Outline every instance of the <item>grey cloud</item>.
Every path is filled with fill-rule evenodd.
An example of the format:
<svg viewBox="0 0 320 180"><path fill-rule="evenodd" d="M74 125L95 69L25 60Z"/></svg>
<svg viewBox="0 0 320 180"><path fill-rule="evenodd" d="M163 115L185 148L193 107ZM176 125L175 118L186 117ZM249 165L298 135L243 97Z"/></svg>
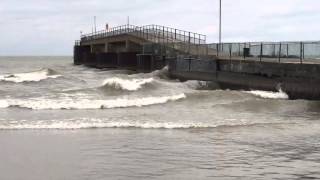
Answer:
<svg viewBox="0 0 320 180"><path fill-rule="evenodd" d="M92 31L93 22L93 16L97 16L98 27L102 29L107 22L112 26L120 25L126 23L126 16L129 15L132 23L137 25L152 24L159 24L201 33L206 34L209 42L213 42L217 41L218 15L218 0L118 0L114 1L98 0L23 0L2 0L0 3L0 32L1 36L0 47L0 55L71 55L74 40L78 39L81 31L88 32ZM240 1L230 0L223 0L223 41L257 41L268 40L266 41L289 40L320 39L319 33L309 33L319 31L320 27L317 22L320 17L320 1L316 0L244 0Z"/></svg>

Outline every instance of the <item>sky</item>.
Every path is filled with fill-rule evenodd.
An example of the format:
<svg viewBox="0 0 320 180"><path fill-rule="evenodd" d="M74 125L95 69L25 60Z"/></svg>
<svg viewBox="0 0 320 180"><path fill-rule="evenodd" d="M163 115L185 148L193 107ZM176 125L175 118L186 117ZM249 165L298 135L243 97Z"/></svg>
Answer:
<svg viewBox="0 0 320 180"><path fill-rule="evenodd" d="M72 55L74 41L80 38L80 31L87 33L92 32L93 22L93 17L97 16L97 29L103 29L107 23L112 27L127 23L127 16L130 16L130 24L139 25L157 24L199 33L207 35L207 43L218 42L219 8L219 0L0 0L0 55L4 56L11 55L15 56L34 55ZM311 40L320 40L320 0L222 0L222 31L222 42L268 41L288 41Z"/></svg>

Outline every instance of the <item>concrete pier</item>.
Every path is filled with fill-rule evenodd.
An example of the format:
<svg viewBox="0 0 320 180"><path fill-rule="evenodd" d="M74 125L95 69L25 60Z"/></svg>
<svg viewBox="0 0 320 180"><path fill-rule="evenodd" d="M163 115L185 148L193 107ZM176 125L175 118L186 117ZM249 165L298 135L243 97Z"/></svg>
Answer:
<svg viewBox="0 0 320 180"><path fill-rule="evenodd" d="M301 99L320 100L320 65L316 64L285 64L245 61L229 61L218 59L208 61L206 66L202 67L205 61L201 60L197 60L183 59L178 59L169 63L169 71L171 78L175 78L183 80L189 80L189 79L215 82L218 86L217 88L226 89L256 90L277 91L282 90L288 94L291 99ZM210 67L211 63L216 64L216 67ZM217 69L215 71L211 69Z"/></svg>
<svg viewBox="0 0 320 180"><path fill-rule="evenodd" d="M289 95L291 99L303 99L320 100L320 63L320 42L291 42L269 43L235 43L213 44L205 44L206 37L199 34L156 25L151 25L139 27L130 25L126 25L107 30L82 36L80 41L77 41L74 50L74 64L100 68L118 68L135 70L139 72L150 72L168 66L170 77L182 80L195 80L210 81L216 83L216 88L227 89L258 90L276 91L283 90Z"/></svg>

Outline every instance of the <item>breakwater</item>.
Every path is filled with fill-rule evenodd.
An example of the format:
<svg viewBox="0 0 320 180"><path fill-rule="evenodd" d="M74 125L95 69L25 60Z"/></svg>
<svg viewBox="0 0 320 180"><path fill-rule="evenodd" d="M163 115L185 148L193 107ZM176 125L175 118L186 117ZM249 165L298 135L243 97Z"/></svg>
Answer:
<svg viewBox="0 0 320 180"><path fill-rule="evenodd" d="M320 100L320 65L310 64L282 64L270 62L258 62L235 60L231 61L218 59L201 60L188 58L186 59L178 59L170 61L169 66L169 73L172 78L177 78L183 80L196 80L209 81L213 82L215 88L241 90L250 90L283 91L287 93L291 99L301 99Z"/></svg>
<svg viewBox="0 0 320 180"><path fill-rule="evenodd" d="M168 66L170 77L182 80L199 80L212 82L212 88L231 89L252 90L283 91L287 93L291 99L301 99L320 100L320 66L317 57L320 57L320 43L316 42L290 42L268 43L239 43L205 44L205 36L198 34L166 27L154 25L139 27L127 25L92 34L82 36L81 41L77 41L74 50L74 64L79 65L84 65L99 68L121 68L135 70L139 72L148 72Z"/></svg>

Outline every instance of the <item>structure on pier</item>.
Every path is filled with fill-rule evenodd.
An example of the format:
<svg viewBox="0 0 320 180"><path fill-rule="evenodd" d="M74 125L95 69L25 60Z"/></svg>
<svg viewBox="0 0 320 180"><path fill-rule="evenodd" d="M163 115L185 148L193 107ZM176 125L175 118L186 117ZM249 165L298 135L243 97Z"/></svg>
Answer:
<svg viewBox="0 0 320 180"><path fill-rule="evenodd" d="M150 65L155 64L158 62L164 61L164 57L168 59L183 56L187 58L206 59L216 57L220 59L231 60L247 60L264 62L293 63L318 63L320 56L320 41L294 42L258 42L236 43L207 44L205 35L163 26L155 25L140 26L126 25L125 25L88 34L82 35L80 41L76 41L74 49L74 60L75 64L82 64L99 67L122 67L124 66L133 67L141 65L142 61L153 59ZM162 67L149 67L151 70Z"/></svg>
<svg viewBox="0 0 320 180"><path fill-rule="evenodd" d="M200 34L162 26L156 25L149 25L140 27L131 25L126 25L84 35L81 36L81 40L76 42L74 50L74 60L75 64L83 64L102 68L107 67L123 67L132 68L140 67L144 70L151 70L163 67L166 58L175 57L181 55L194 55L192 56L208 55L208 48L206 45L206 36ZM211 52L211 54L215 54L215 52Z"/></svg>
<svg viewBox="0 0 320 180"><path fill-rule="evenodd" d="M187 80L193 79L216 82L220 88L237 89L256 89L277 91L280 88L288 93L292 99L301 98L320 100L320 41L292 42L262 42L207 44L205 35L157 25L149 25L140 27L131 25L126 25L88 34L82 35L80 41L76 41L74 48L74 64L79 65L93 66L99 68L123 68L135 70L139 72L148 72L168 66L170 77Z"/></svg>

